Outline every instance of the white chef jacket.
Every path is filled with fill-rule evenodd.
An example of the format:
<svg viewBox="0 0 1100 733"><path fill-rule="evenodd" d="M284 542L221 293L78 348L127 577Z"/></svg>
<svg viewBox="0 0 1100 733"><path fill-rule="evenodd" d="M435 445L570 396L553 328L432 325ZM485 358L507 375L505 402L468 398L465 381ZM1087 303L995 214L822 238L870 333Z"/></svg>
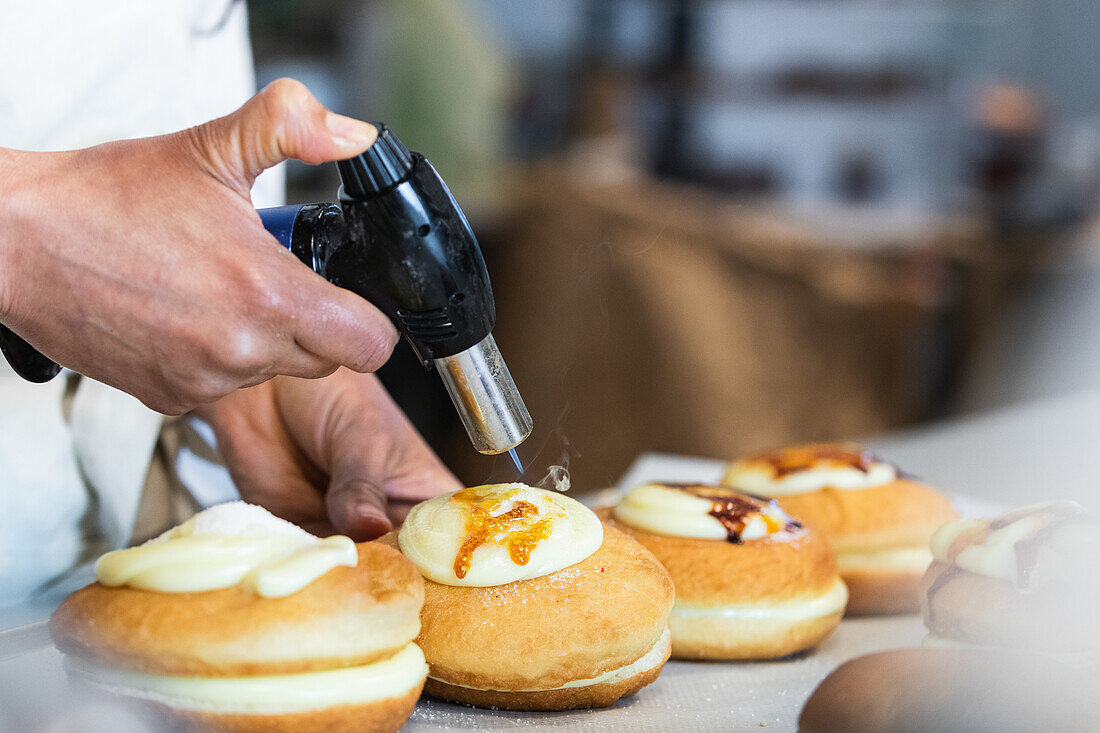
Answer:
<svg viewBox="0 0 1100 733"><path fill-rule="evenodd" d="M244 3L227 0L38 0L0 3L0 147L42 151L80 148L111 140L161 134L188 127L231 112L253 93L255 84ZM0 368L0 607L27 603L80 562L92 536L108 548L125 546L131 535L141 492L163 418L130 396L88 379L81 379L68 425L61 417L62 377L42 386L23 382L4 363ZM283 203L282 166L260 176L252 192L257 207Z"/></svg>

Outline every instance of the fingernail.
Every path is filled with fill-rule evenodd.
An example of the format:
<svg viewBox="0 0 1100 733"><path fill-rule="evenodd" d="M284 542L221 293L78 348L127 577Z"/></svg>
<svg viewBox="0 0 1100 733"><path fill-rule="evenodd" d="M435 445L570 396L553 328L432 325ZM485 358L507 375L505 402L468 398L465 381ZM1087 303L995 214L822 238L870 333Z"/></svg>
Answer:
<svg viewBox="0 0 1100 733"><path fill-rule="evenodd" d="M377 506L364 501L355 505L354 517L353 521L356 534L365 539L373 539L386 533L393 529L393 525L384 512Z"/></svg>
<svg viewBox="0 0 1100 733"><path fill-rule="evenodd" d="M372 144L377 137L377 130L373 125L353 118L328 112L325 122L327 127L332 134L335 142L342 147L364 150Z"/></svg>

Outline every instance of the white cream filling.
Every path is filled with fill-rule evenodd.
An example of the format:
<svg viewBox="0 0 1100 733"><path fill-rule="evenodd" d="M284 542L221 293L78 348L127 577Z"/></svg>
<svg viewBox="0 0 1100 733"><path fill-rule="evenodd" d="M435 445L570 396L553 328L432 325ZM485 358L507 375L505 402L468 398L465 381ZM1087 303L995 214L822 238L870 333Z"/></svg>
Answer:
<svg viewBox="0 0 1100 733"><path fill-rule="evenodd" d="M718 519L710 514L713 507L712 500L694 495L676 488L655 484L646 484L633 489L615 506L612 513L616 519L635 528L660 535L704 539L727 540L729 531ZM783 530L792 519L777 505L769 504L761 507L760 511L747 517L744 529L740 533L741 540L755 540ZM772 520L770 530L768 520Z"/></svg>
<svg viewBox="0 0 1100 733"><path fill-rule="evenodd" d="M277 714L318 710L339 705L370 703L404 695L419 685L426 675L427 665L419 647L411 643L391 657L368 665L296 674L217 678L156 675L121 669L66 655L65 664L66 670L94 685L116 694L157 702L176 709L233 714Z"/></svg>
<svg viewBox="0 0 1100 733"><path fill-rule="evenodd" d="M840 571L857 570L897 570L919 572L926 570L931 563L933 558L931 551L923 546L917 546L862 553L850 552L837 552L837 566Z"/></svg>
<svg viewBox="0 0 1100 733"><path fill-rule="evenodd" d="M95 580L106 586L122 585L168 593L202 592L240 585L264 597L283 597L298 591L337 566L355 567L359 560L354 541L344 536L318 538L258 506L236 501L210 507L182 524L139 546L107 553L95 563Z"/></svg>
<svg viewBox="0 0 1100 733"><path fill-rule="evenodd" d="M991 520L975 519L955 520L936 531L930 542L932 553L937 561L953 564L969 572L1016 582L1019 572L1017 546L1069 511L1080 508L1071 502L1056 501L1025 506L1004 516L1014 520L995 530L989 529ZM1095 554L1098 544L1095 531L1089 525L1069 523L1057 528L1040 549L1030 579L1033 586L1052 581L1075 582L1079 579L1074 574L1080 557ZM976 541L963 547L951 558L952 546L961 538L966 541L966 535L973 535Z"/></svg>
<svg viewBox="0 0 1100 733"><path fill-rule="evenodd" d="M999 530L990 532L981 543L968 546L961 550L954 559L949 558L950 548L960 536L966 533L983 531L990 523L986 520L955 520L936 531L931 540L931 550L936 560L946 563L952 563L967 571L1010 581L1016 577L1016 543L1034 533L1045 522L1041 515L1027 515Z"/></svg>
<svg viewBox="0 0 1100 733"><path fill-rule="evenodd" d="M584 687L602 684L611 684L625 680L652 669L663 663L670 653L671 634L667 626L652 648L641 657L632 663L591 678L579 680L573 680L552 688L535 688L520 690L496 690L492 688L478 688L432 677L431 679L453 686L484 691L509 692L535 692Z"/></svg>
<svg viewBox="0 0 1100 733"><path fill-rule="evenodd" d="M582 561L598 550L603 541L603 525L595 514L581 503L560 493L518 484L501 484L465 490L478 492L481 501L492 502L508 496L494 511L493 516L499 516L511 510L517 502L528 502L537 508L537 514L516 522L516 532L546 519L550 524L550 534L535 544L525 564L514 563L507 546L490 539L473 551L470 566L464 577L459 579L455 571L455 561L468 535L467 524L472 508L470 504L452 499L457 492L442 495L414 506L399 531L398 540L402 552L419 567L424 576L438 583L455 586L495 586L547 575Z"/></svg>
<svg viewBox="0 0 1100 733"><path fill-rule="evenodd" d="M757 604L730 605L710 607L698 607L676 602L671 612L671 618L688 620L701 619L725 619L796 622L826 617L844 610L848 600L847 586L838 578L824 594L810 600L772 604L761 603Z"/></svg>
<svg viewBox="0 0 1100 733"><path fill-rule="evenodd" d="M779 479L775 478L773 469L746 460L734 462L727 471L722 484L744 491L762 496L773 497L813 492L827 488L843 490L858 490L880 487L893 482L897 476L896 468L889 463L879 462L871 464L866 472L849 466L820 466L793 472Z"/></svg>

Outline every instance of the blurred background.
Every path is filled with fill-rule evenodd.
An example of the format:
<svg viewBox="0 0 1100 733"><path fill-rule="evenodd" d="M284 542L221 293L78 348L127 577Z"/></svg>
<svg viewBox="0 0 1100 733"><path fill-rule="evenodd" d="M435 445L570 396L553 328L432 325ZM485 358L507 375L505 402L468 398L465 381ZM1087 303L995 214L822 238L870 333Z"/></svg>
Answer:
<svg viewBox="0 0 1100 733"><path fill-rule="evenodd" d="M866 437L915 423L1078 391L1100 384L1100 80L1095 49L1100 38L1100 3L1086 0L318 0L251 2L253 41L261 84L283 75L298 78L332 109L387 124L432 160L468 214L485 251L498 304L497 340L535 419L535 435L520 449L533 482L553 463L568 462L576 489L591 490L612 484L640 451L668 451L720 458L791 441ZM403 345L382 376L423 433L468 485L514 477L510 464L474 454L436 376L424 373ZM297 165L288 169L288 201L332 200L336 168Z"/></svg>

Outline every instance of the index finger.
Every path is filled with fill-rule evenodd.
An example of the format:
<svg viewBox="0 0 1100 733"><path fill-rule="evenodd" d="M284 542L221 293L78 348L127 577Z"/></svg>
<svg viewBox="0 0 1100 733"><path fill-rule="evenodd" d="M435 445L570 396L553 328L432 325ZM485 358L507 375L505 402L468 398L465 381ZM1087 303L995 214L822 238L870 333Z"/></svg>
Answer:
<svg viewBox="0 0 1100 733"><path fill-rule="evenodd" d="M311 271L311 277L305 278L296 295L296 306L292 330L294 339L299 346L326 361L341 365L359 373L374 372L387 362L398 340L398 331L388 317L368 301L355 293L332 284Z"/></svg>

